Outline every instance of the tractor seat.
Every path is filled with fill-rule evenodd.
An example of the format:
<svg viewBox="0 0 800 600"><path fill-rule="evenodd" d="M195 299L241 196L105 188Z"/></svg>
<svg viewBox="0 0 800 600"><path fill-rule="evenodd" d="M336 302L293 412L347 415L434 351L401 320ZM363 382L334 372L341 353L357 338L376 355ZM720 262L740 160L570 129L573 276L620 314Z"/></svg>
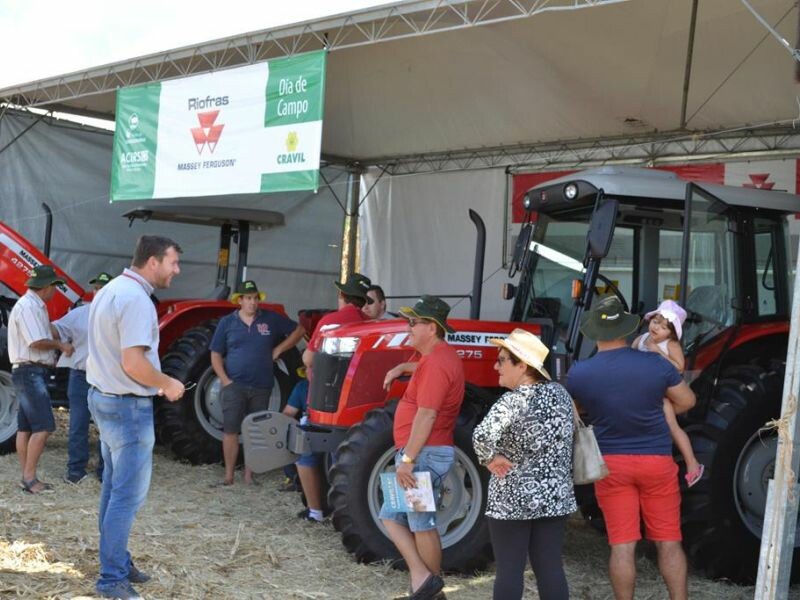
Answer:
<svg viewBox="0 0 800 600"><path fill-rule="evenodd" d="M728 323L730 299L725 285L709 285L697 287L690 292L687 299L685 309L697 313L706 318L696 322L688 320L684 328L684 338L690 341L710 331L719 325Z"/></svg>

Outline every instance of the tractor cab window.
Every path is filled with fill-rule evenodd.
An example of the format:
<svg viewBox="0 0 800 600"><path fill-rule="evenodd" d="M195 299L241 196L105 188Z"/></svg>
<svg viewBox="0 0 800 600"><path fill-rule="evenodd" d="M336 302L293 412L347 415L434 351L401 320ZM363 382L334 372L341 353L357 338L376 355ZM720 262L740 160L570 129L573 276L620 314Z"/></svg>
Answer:
<svg viewBox="0 0 800 600"><path fill-rule="evenodd" d="M737 291L734 234L729 226L730 219L727 205L692 185L688 208L690 212L690 218L684 231L683 249L685 265L685 305L688 315L684 326L683 345L688 352L734 322L735 318L732 301Z"/></svg>
<svg viewBox="0 0 800 600"><path fill-rule="evenodd" d="M754 269L755 298L753 300L754 312L757 317L768 317L776 315L786 315L788 311L787 295L784 282L786 278L784 261L780 258L784 256L787 224L785 219L773 219L757 217L753 219L754 261L752 265Z"/></svg>
<svg viewBox="0 0 800 600"><path fill-rule="evenodd" d="M522 301L521 320L548 318L552 320L555 330L555 344L559 351L564 352L564 341L568 327L573 304L572 293L573 280L580 280L583 276L583 262L591 208L578 215L573 214L567 219L540 214L529 246L530 258L529 277L525 277L520 281L524 287L517 298Z"/></svg>

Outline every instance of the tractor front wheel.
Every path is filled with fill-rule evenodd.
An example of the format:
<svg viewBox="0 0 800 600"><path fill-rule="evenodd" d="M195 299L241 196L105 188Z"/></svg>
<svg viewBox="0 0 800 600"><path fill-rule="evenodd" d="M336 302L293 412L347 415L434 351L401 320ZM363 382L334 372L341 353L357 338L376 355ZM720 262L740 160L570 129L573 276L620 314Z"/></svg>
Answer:
<svg viewBox="0 0 800 600"><path fill-rule="evenodd" d="M395 451L392 434L393 408L371 410L361 423L351 428L346 439L337 449L335 464L331 467L329 500L334 527L341 533L343 544L360 562L372 562L385 559L399 559L398 554L378 516L382 503L380 473L393 472ZM486 567L492 558L487 526L484 517L488 479L487 472L479 467L472 446L471 439L474 421L458 425L455 432L455 463L443 482L441 502L437 517L443 552L442 565L444 570L470 573Z"/></svg>

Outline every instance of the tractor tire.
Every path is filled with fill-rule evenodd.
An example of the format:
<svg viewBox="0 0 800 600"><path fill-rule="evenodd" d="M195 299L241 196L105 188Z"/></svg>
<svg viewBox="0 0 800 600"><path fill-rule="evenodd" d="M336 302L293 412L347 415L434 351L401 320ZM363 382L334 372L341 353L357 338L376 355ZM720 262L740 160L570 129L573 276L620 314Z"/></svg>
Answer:
<svg viewBox="0 0 800 600"><path fill-rule="evenodd" d="M776 361L766 369L755 365L744 365L727 369L719 383L703 423L686 427L699 463L705 464L705 475L695 486L684 490L682 503L683 531L690 564L712 578L726 578L739 583L753 583L756 579L768 481L773 475L777 439L774 431L760 431L766 422L779 416L784 374L784 366ZM794 560L793 577L797 572L798 560Z"/></svg>
<svg viewBox="0 0 800 600"><path fill-rule="evenodd" d="M404 567L400 557L378 517L382 502L380 487L380 473L392 468L395 451L392 434L394 406L370 411L361 423L351 428L345 440L337 449L335 464L331 468L329 476L331 484L328 500L331 508L334 527L341 533L344 546L361 562L373 562L387 559L396 561L395 566ZM443 508L439 513L440 518L448 521L447 530L442 534L443 566L444 571L471 573L485 568L493 558L484 514L486 502L488 481L488 472L479 466L472 447L472 433L475 423L475 418L460 419L455 432L456 460L444 483Z"/></svg>
<svg viewBox="0 0 800 600"><path fill-rule="evenodd" d="M12 382L10 371L0 370L0 455L15 452L15 447L17 428L17 417L18 405L14 386Z"/></svg>
<svg viewBox="0 0 800 600"><path fill-rule="evenodd" d="M157 439L178 457L194 464L218 463L222 460L222 408L220 400L220 383L211 366L209 348L218 320L214 318L188 330L172 344L161 361L162 372L185 383L196 382L196 387L188 392L180 401L173 403L158 399L155 408L155 422ZM284 407L297 379L296 368L302 364L299 352L294 348L284 353L274 365L275 385L271 402L276 402L279 394L279 410Z"/></svg>

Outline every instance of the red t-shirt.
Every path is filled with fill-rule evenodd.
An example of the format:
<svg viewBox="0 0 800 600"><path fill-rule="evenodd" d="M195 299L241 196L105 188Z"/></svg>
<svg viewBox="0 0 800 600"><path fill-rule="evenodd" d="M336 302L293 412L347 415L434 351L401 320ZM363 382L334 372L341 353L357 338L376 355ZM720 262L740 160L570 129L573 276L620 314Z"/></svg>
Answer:
<svg viewBox="0 0 800 600"><path fill-rule="evenodd" d="M410 436L413 422L419 407L433 409L438 412L432 431L425 445L454 445L454 429L463 399L465 384L463 365L461 359L453 348L445 342L440 342L433 348L432 352L422 357L396 410L394 421L394 441L397 448L402 448L407 444Z"/></svg>
<svg viewBox="0 0 800 600"><path fill-rule="evenodd" d="M308 349L315 352L320 350L322 342L322 333L325 326L336 324L340 325L348 323L359 322L366 320L367 318L357 306L351 304L347 304L342 308L334 312L328 313L321 317L308 344Z"/></svg>

